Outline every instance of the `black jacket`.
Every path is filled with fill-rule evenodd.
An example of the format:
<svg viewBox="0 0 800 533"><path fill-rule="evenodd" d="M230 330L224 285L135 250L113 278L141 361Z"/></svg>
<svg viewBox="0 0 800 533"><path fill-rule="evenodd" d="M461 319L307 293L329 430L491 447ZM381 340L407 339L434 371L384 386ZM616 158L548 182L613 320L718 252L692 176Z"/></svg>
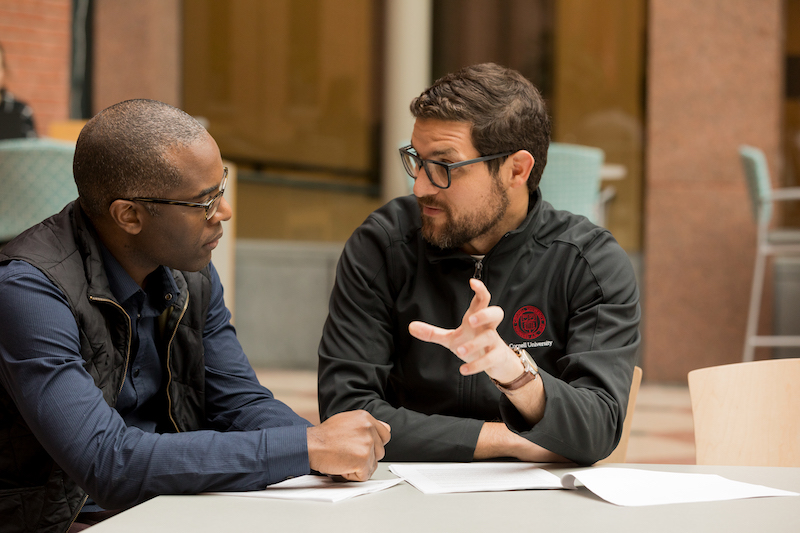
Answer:
<svg viewBox="0 0 800 533"><path fill-rule="evenodd" d="M16 99L14 95L5 89L0 89L0 140L20 138L33 138L37 137L31 108L26 103Z"/></svg>
<svg viewBox="0 0 800 533"><path fill-rule="evenodd" d="M471 461L483 421L501 420L528 440L578 463L591 464L611 453L620 439L640 336L638 330L640 314L635 276L627 256L608 231L579 216L554 209L536 193L530 197L530 212L520 228L508 234L480 261L460 251L443 251L426 243L420 233L420 215L414 196L395 199L369 216L348 241L342 255L319 350L319 405L322 420L344 410L365 409L392 426L392 438L385 449L387 461ZM445 328L458 327L473 295L468 280L479 275L493 297L490 304L502 307L506 315L497 330L505 341L525 348L539 365L547 397L544 418L533 427L526 424L509 400L500 393L485 373L464 377L457 371L462 361L445 348L410 337L408 323L417 319Z"/></svg>
<svg viewBox="0 0 800 533"><path fill-rule="evenodd" d="M24 260L40 270L65 294L79 329L84 366L110 406L114 406L122 386L130 355L130 318L113 296L105 273L95 232L74 201L60 213L31 228L7 244L0 253L0 263L12 260ZM53 461L28 428L7 392L0 386L0 513L3 519L0 529L4 532L19 531L61 532L67 530L86 500L86 493ZM204 378L202 334L210 295L209 273L206 269L196 273L172 271L181 294L159 320L170 377L167 387L170 418L177 432L201 429L204 419Z"/></svg>

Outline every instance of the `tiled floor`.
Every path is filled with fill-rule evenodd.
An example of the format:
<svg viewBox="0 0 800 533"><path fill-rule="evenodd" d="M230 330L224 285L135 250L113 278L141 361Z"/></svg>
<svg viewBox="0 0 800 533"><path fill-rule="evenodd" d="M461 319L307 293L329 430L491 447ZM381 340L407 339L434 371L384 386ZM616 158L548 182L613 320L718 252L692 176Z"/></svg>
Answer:
<svg viewBox="0 0 800 533"><path fill-rule="evenodd" d="M627 463L640 463L695 464L695 453L690 400L687 386L649 384L644 382L640 388L633 420L627 456ZM279 398L312 423L319 423L316 392L316 373L307 371L273 370L257 369L259 380Z"/></svg>

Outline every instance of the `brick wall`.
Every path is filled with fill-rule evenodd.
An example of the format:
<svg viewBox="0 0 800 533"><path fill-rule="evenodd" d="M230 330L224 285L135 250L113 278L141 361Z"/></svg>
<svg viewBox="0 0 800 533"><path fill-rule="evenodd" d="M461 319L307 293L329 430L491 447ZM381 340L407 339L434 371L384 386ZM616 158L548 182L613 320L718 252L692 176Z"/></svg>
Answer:
<svg viewBox="0 0 800 533"><path fill-rule="evenodd" d="M643 303L644 375L647 380L685 382L688 371L742 360L755 250L755 227L737 149L743 143L763 148L773 170L779 158L783 78L783 0L649 0L648 59L646 206Z"/></svg>
<svg viewBox="0 0 800 533"><path fill-rule="evenodd" d="M39 135L45 135L50 121L67 119L69 115L69 100L71 52L71 0L0 0L0 40L5 50L7 88L32 107Z"/></svg>

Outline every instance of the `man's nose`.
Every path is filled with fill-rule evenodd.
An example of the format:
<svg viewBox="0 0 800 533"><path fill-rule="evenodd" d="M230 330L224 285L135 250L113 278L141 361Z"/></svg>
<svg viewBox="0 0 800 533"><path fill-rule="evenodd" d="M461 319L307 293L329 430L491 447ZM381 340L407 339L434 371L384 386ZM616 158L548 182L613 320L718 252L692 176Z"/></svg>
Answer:
<svg viewBox="0 0 800 533"><path fill-rule="evenodd" d="M220 204L216 213L212 218L217 218L221 221L227 221L231 219L232 215L232 208L224 196L220 200Z"/></svg>
<svg viewBox="0 0 800 533"><path fill-rule="evenodd" d="M413 187L413 192L415 196L419 198L434 195L440 190L432 184L424 168L420 167L417 172Z"/></svg>

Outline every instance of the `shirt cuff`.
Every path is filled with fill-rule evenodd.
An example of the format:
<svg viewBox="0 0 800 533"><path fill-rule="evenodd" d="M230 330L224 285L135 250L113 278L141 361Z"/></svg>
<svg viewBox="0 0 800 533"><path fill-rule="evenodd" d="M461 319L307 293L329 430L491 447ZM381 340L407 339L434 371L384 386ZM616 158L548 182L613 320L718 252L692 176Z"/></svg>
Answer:
<svg viewBox="0 0 800 533"><path fill-rule="evenodd" d="M292 425L294 426L277 427L264 430L267 450L267 465L268 477L267 484L273 484L289 478L309 474L310 470L307 443L307 427L303 425Z"/></svg>

